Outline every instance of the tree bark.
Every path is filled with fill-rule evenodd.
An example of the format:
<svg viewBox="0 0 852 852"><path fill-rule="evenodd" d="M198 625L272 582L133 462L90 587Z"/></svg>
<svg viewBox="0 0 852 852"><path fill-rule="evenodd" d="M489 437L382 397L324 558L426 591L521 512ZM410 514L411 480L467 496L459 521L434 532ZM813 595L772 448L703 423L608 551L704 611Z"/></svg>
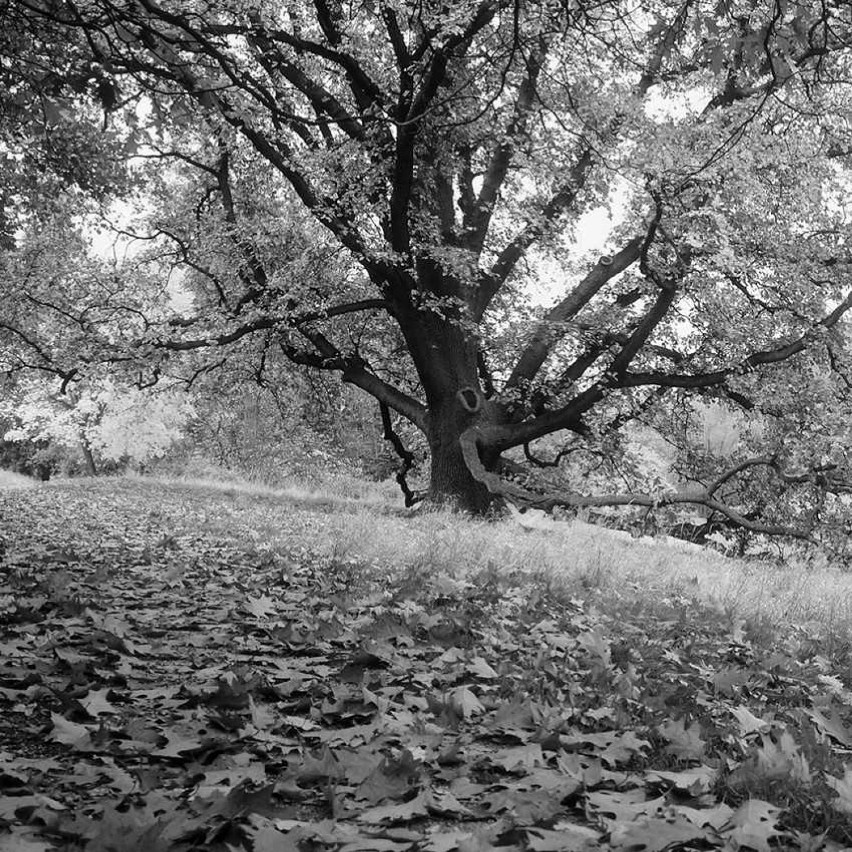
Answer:
<svg viewBox="0 0 852 852"><path fill-rule="evenodd" d="M80 438L80 447L83 457L87 474L92 477L97 476L97 469L94 456L86 438Z"/></svg>
<svg viewBox="0 0 852 852"><path fill-rule="evenodd" d="M495 502L495 497L484 484L474 477L464 459L459 437L473 425L490 422L495 415L494 406L486 400L480 387L477 342L464 326L461 315L450 305L445 314L413 306L407 297L395 304L395 315L403 334L423 388L427 413L422 422L429 446L431 462L429 502L448 505L476 514L485 514ZM442 277L438 271L423 266L420 277L422 288L434 293L445 289L461 291L461 284Z"/></svg>
<svg viewBox="0 0 852 852"><path fill-rule="evenodd" d="M430 431L429 440L431 460L430 487L430 498L432 502L448 505L475 514L485 514L493 505L494 497L485 486L473 476L464 459L460 442L458 428L452 417L434 418Z"/></svg>
<svg viewBox="0 0 852 852"><path fill-rule="evenodd" d="M490 490L485 483L476 477L465 459L461 436L473 426L492 423L499 419L499 409L484 398L477 385L462 387L453 395L431 409L428 436L431 459L430 497L434 502L452 505L457 508L478 515L486 514L501 498ZM481 458L479 462L491 469L497 461L500 455L495 453L493 458Z"/></svg>

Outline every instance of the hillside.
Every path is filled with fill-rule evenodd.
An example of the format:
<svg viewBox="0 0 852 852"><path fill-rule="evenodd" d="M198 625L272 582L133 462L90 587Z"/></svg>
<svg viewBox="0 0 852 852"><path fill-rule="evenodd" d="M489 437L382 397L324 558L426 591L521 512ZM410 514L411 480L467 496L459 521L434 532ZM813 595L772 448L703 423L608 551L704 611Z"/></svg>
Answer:
<svg viewBox="0 0 852 852"><path fill-rule="evenodd" d="M0 780L0 851L83 849L87 852L194 850L296 850L482 852L486 850L839 849L852 843L852 695L850 691L848 575L756 565L619 538L578 524L526 530L515 521L487 524L444 513L406 515L379 503L211 484L116 479L50 483L0 491Z"/></svg>

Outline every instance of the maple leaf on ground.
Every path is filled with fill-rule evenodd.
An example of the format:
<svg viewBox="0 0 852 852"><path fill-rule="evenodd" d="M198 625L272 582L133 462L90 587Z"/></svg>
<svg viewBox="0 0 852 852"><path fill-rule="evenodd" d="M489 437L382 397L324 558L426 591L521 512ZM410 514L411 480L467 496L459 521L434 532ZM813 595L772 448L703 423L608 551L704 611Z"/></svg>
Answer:
<svg viewBox="0 0 852 852"><path fill-rule="evenodd" d="M523 741L529 738L530 732L535 730L539 725L541 713L536 704L529 700L522 700L517 698L499 705L491 722L492 727L496 730L501 730L506 733L510 733Z"/></svg>
<svg viewBox="0 0 852 852"><path fill-rule="evenodd" d="M0 820L11 822L25 814L31 821L34 815L45 815L51 812L60 812L66 809L66 805L59 801L42 794L33 795L5 796L0 797Z"/></svg>
<svg viewBox="0 0 852 852"><path fill-rule="evenodd" d="M249 783L244 783L231 789L224 795L217 793L199 802L205 809L208 814L214 814L230 820L250 813L257 814L271 818L280 815L281 809L271 801L275 785L267 784L254 789Z"/></svg>
<svg viewBox="0 0 852 852"><path fill-rule="evenodd" d="M831 715L827 716L824 712L818 709L808 709L804 712L822 735L832 739L842 746L848 748L852 745L852 731L847 726L838 708L834 706L831 711Z"/></svg>
<svg viewBox="0 0 852 852"><path fill-rule="evenodd" d="M98 690L90 690L86 696L80 699L80 703L89 715L93 717L103 715L118 714L118 709L108 700L107 695L113 690L110 688L105 688Z"/></svg>
<svg viewBox="0 0 852 852"><path fill-rule="evenodd" d="M450 703L453 709L464 719L469 719L473 716L484 712L485 708L477 696L467 686L461 686L454 689L450 696Z"/></svg>
<svg viewBox="0 0 852 852"><path fill-rule="evenodd" d="M498 674L488 663L482 656L476 656L467 663L466 669L470 674L483 679L490 679L497 678Z"/></svg>
<svg viewBox="0 0 852 852"><path fill-rule="evenodd" d="M428 835L422 846L424 852L499 852L519 852L520 847L513 845L497 845L497 840L508 831L513 829L514 825L509 820L501 819L495 823L472 830L465 828L440 830Z"/></svg>
<svg viewBox="0 0 852 852"><path fill-rule="evenodd" d="M762 800L752 799L747 801L734 812L727 824L722 827L721 832L729 841L737 844L736 848L745 847L761 852L771 852L770 840L784 836L784 832L776 829L777 820L782 810Z"/></svg>
<svg viewBox="0 0 852 852"><path fill-rule="evenodd" d="M662 796L654 799L649 799L644 789L639 788L624 791L608 790L597 791L587 794L585 802L587 815L591 821L596 817L610 830L615 830L619 825L631 822L638 817L648 816L656 813L666 806L666 797Z"/></svg>
<svg viewBox="0 0 852 852"><path fill-rule="evenodd" d="M688 726L683 718L673 720L668 720L657 728L658 733L670 743L665 749L666 753L685 760L700 760L703 756L705 748L705 743L701 736L700 724L694 723Z"/></svg>
<svg viewBox="0 0 852 852"><path fill-rule="evenodd" d="M643 819L629 823L619 824L612 830L609 840L609 847L614 850L632 850L641 849L645 852L660 852L669 847L682 845L694 841L708 841L714 836L684 817L675 814Z"/></svg>
<svg viewBox="0 0 852 852"><path fill-rule="evenodd" d="M546 761L540 743L530 743L525 745L503 749L491 756L490 760L493 765L498 766L508 772L525 772L531 770L535 767L545 765Z"/></svg>
<svg viewBox="0 0 852 852"><path fill-rule="evenodd" d="M420 774L420 764L412 759L410 752L406 750L401 754L399 759L392 759L386 758L359 784L356 793L357 798L365 799L372 804L376 804L385 798L394 799L402 798L408 793Z"/></svg>
<svg viewBox="0 0 852 852"><path fill-rule="evenodd" d="M589 852L601 848L599 844L600 832L584 826L559 823L553 830L538 828L526 828L528 848L534 852Z"/></svg>
<svg viewBox="0 0 852 852"><path fill-rule="evenodd" d="M631 730L624 731L610 731L598 733L582 733L562 734L559 738L561 745L570 751L585 750L584 746L598 750L597 754L604 762L613 767L621 763L625 763L650 747L650 743L646 740L639 737Z"/></svg>
<svg viewBox="0 0 852 852"><path fill-rule="evenodd" d="M540 790L520 790L513 786L508 789L488 794L483 799L493 814L504 813L509 815L521 826L533 826L552 819L565 810L561 802L561 796L555 795L550 791Z"/></svg>
<svg viewBox="0 0 852 852"><path fill-rule="evenodd" d="M244 609L250 614L259 619L265 619L276 612L277 606L276 601L264 594L257 597L247 595L243 605Z"/></svg>
<svg viewBox="0 0 852 852"><path fill-rule="evenodd" d="M166 743L162 746L157 748L151 752L152 755L161 757L184 758L188 757L191 753L199 751L202 747L201 740L194 736L189 732L185 732L175 729L170 729L165 732Z"/></svg>
<svg viewBox="0 0 852 852"><path fill-rule="evenodd" d="M253 852L301 852L300 841L304 838L304 834L297 828L288 832L282 832L270 826L265 826L254 835L252 848Z"/></svg>
<svg viewBox="0 0 852 852"><path fill-rule="evenodd" d="M358 816L358 821L374 824L404 822L423 817L428 814L429 795L426 791L421 791L417 796L405 803L375 807L365 811Z"/></svg>
<svg viewBox="0 0 852 852"><path fill-rule="evenodd" d="M53 844L38 838L32 830L26 827L12 826L10 834L0 834L0 852L52 852L56 848Z"/></svg>
<svg viewBox="0 0 852 852"><path fill-rule="evenodd" d="M371 745L369 748L345 749L338 749L335 755L343 775L348 783L355 786L360 785L374 773L381 765L386 758Z"/></svg>
<svg viewBox="0 0 852 852"><path fill-rule="evenodd" d="M852 815L852 769L848 765L845 769L843 778L837 778L829 774L825 774L825 781L837 794L837 798L832 799L830 803L833 808L841 813Z"/></svg>
<svg viewBox="0 0 852 852"><path fill-rule="evenodd" d="M58 714L51 712L51 719L53 726L51 737L58 742L72 747L76 751L86 752L98 750L91 738L91 731L85 726L70 721Z"/></svg>
<svg viewBox="0 0 852 852"><path fill-rule="evenodd" d="M767 782L784 780L801 784L809 784L811 780L811 772L808 762L790 733L786 730L760 735L760 742L753 747L748 758L729 775L730 786L748 788Z"/></svg>
<svg viewBox="0 0 852 852"><path fill-rule="evenodd" d="M599 664L607 666L611 663L611 642L597 630L593 630L580 634L577 638L578 645L582 648Z"/></svg>
<svg viewBox="0 0 852 852"><path fill-rule="evenodd" d="M341 778L344 771L334 754L328 746L324 746L317 756L307 751L303 754L302 765L297 770L297 780L302 781L310 781Z"/></svg>
<svg viewBox="0 0 852 852"><path fill-rule="evenodd" d="M710 792L718 776L718 770L703 765L697 768L678 772L656 771L652 770L646 773L646 779L650 782L662 781L672 785L676 789L687 793L693 796L698 796Z"/></svg>
<svg viewBox="0 0 852 852"><path fill-rule="evenodd" d="M745 705L733 708L732 707L731 712L739 724L741 736L745 736L757 732L766 732L769 728L769 723L755 716Z"/></svg>
<svg viewBox="0 0 852 852"><path fill-rule="evenodd" d="M709 808L696 808L679 805L675 807L676 811L699 827L706 826L710 826L718 831L721 827L729 823L734 811L731 807L723 803L721 803Z"/></svg>
<svg viewBox="0 0 852 852"><path fill-rule="evenodd" d="M430 814L445 817L451 816L455 817L464 816L471 816L471 811L461 804L455 796L450 791L433 791L429 793L427 800L427 806Z"/></svg>
<svg viewBox="0 0 852 852"><path fill-rule="evenodd" d="M404 852L414 846L413 841L397 841L387 838L383 838L372 836L366 836L344 844L339 848L338 852Z"/></svg>

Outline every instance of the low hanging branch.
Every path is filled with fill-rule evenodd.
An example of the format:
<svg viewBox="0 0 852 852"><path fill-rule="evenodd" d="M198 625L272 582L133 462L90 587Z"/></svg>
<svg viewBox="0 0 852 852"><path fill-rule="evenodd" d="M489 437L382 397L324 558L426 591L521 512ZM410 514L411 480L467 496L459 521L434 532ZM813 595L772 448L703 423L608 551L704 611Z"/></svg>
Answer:
<svg viewBox="0 0 852 852"><path fill-rule="evenodd" d="M400 436L393 428L389 407L385 402L379 402L383 428L383 437L391 443L402 462L400 469L396 472L395 478L404 496L405 506L409 508L422 500L424 495L412 491L407 481L407 475L415 462L415 456L404 444Z"/></svg>
<svg viewBox="0 0 852 852"><path fill-rule="evenodd" d="M525 442L523 446L524 455L528 462L537 467L542 468L558 468L563 458L580 449L576 447L568 447L559 451L555 457L551 460L540 459L532 453L529 442Z"/></svg>
<svg viewBox="0 0 852 852"><path fill-rule="evenodd" d="M463 433L459 439L465 462L472 475L494 495L511 500L521 506L547 510L556 507L628 506L656 508L680 504L701 505L726 517L736 526L757 533L774 536L785 536L814 543L814 539L808 531L787 526L766 524L750 519L714 496L720 485L745 468L762 464L774 467L774 458L762 457L740 465L728 473L720 477L709 487L692 487L676 493L658 496L632 492L618 494L584 495L574 492L551 492L539 494L514 483L505 481L497 474L487 470L481 460L479 450L481 431L479 427L472 427Z"/></svg>

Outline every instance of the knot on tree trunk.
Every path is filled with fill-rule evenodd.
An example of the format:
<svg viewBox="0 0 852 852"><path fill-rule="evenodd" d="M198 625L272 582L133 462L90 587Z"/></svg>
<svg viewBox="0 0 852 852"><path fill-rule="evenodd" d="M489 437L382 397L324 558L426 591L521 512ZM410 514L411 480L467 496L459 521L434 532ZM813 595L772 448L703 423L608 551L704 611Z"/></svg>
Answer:
<svg viewBox="0 0 852 852"><path fill-rule="evenodd" d="M475 388L467 386L462 388L457 391L456 396L460 404L465 411L470 414L477 414L482 408L482 398L480 393Z"/></svg>

